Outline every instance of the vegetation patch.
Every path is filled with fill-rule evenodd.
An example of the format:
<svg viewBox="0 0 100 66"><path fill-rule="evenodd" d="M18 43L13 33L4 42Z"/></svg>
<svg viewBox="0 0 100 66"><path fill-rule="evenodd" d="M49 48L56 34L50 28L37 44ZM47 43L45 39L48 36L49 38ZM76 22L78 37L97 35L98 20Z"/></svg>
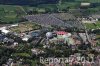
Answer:
<svg viewBox="0 0 100 66"><path fill-rule="evenodd" d="M100 22L95 23L97 24L89 23L85 23L86 28L89 29L95 29L100 28Z"/></svg>
<svg viewBox="0 0 100 66"><path fill-rule="evenodd" d="M26 22L24 23L20 23L19 26L11 28L10 29L11 31L16 32L18 33L23 32L34 30L41 28L41 26L31 22Z"/></svg>
<svg viewBox="0 0 100 66"><path fill-rule="evenodd" d="M8 5L0 5L0 23L4 23L2 24L7 23L15 23L19 21L20 21L22 16L25 15L24 9L20 6L16 6Z"/></svg>

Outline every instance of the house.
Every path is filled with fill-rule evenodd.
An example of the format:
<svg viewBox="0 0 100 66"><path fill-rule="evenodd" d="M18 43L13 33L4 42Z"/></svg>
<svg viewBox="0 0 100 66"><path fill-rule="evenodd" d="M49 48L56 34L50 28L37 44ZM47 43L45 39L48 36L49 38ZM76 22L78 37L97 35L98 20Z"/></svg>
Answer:
<svg viewBox="0 0 100 66"><path fill-rule="evenodd" d="M67 34L67 32L63 31L56 31L56 34L59 35L63 35Z"/></svg>

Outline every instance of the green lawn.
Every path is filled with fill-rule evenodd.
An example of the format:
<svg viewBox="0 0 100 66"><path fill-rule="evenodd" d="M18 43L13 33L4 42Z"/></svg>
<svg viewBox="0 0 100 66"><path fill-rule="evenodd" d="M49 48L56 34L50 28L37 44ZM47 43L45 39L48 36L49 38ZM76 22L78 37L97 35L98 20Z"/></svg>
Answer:
<svg viewBox="0 0 100 66"><path fill-rule="evenodd" d="M89 29L93 29L100 28L100 22L97 22L96 25L95 25L91 23L85 23L86 28Z"/></svg>
<svg viewBox="0 0 100 66"><path fill-rule="evenodd" d="M25 16L25 13L22 7L20 6L16 6L12 5L14 6L10 5L0 5L0 22L2 23L6 23L15 22L16 21L17 22L21 16L22 17L24 14Z"/></svg>

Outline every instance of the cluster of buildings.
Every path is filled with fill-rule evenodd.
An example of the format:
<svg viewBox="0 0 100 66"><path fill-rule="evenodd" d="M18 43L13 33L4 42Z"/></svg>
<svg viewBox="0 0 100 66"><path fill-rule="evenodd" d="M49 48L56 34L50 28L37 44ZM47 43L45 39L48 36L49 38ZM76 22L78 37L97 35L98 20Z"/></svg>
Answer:
<svg viewBox="0 0 100 66"><path fill-rule="evenodd" d="M88 37L87 37L86 33L76 32L68 32L64 30L53 30L49 31L48 29L48 31L44 29L31 31L20 33L19 34L15 32L10 31L9 28L18 26L18 24L14 24L16 25L12 25L5 27L1 27L0 30L0 43L2 43L2 44L7 46L7 47L9 46L14 48L15 47L19 45L19 43L27 43L40 44L41 42L42 46L43 49L48 48L48 49L53 47L51 47L52 44L57 45L64 45L71 46L69 47L73 50L76 50L80 45L82 48L86 48L89 47L90 49L94 47L91 46L96 46L96 42L97 43L95 39L93 38L94 36L91 37L91 35L89 35L89 40L90 38L91 42L88 41ZM62 17L57 14L44 14L40 15L31 15L24 17L28 20L31 21L35 21L35 22L44 26L52 25L65 26L70 28L74 27L73 28L75 27L83 29L83 27L81 23L79 22L74 22L75 19L72 19L70 18L74 16L72 16L68 19L66 21L66 17L64 20L63 17L65 16L62 16ZM46 52L41 49L38 48L33 45L33 48L29 51L31 51L33 56L35 55L36 56L43 54L46 54ZM71 63L67 63L71 66L75 66L75 64L79 65L88 66L92 66L92 64L90 62L86 61L85 62L85 63L78 62L77 60L73 60L73 62ZM81 19L85 22L82 23L84 23L88 21L92 22L90 21L92 20L94 22L98 21L98 19L88 18L90 19L85 18ZM50 66L66 66L66 64L62 64L57 63L53 64L50 64ZM10 62L13 60L9 60L8 63L13 64L10 66L13 66L14 62ZM76 57L77 54L72 55ZM91 54L90 54L89 57L93 55ZM84 49L82 50L86 50L88 49ZM77 55L80 57L82 56ZM86 3L87 5L89 4L87 3ZM47 66L49 65L44 65ZM83 3L82 5L84 5ZM96 66L95 64L94 66ZM100 62L100 59L99 60ZM85 65L86 64L88 65Z"/></svg>
<svg viewBox="0 0 100 66"><path fill-rule="evenodd" d="M18 45L18 44L23 42L27 42L31 40L31 42L33 38L41 36L40 35L40 34L39 30L27 32L21 33L14 32L9 29L10 28L18 26L18 24L14 25L13 25L2 27L0 27L0 43L3 43L3 45L10 46L12 47L13 45L13 47Z"/></svg>
<svg viewBox="0 0 100 66"><path fill-rule="evenodd" d="M73 39L71 38L71 33L68 33L64 31L57 31L53 33L52 32L47 32L46 36L47 36L47 39L50 38L49 40L50 43L57 43L58 44L58 43L62 43L62 44L68 42L69 39L69 44L73 44ZM59 42L57 43L57 42Z"/></svg>
<svg viewBox="0 0 100 66"><path fill-rule="evenodd" d="M52 32L47 32L46 34L47 40L46 44L48 44L46 45L54 43L55 44L63 44L72 45L73 46L80 45L87 42L87 38L85 33L73 33L62 31L56 31Z"/></svg>
<svg viewBox="0 0 100 66"><path fill-rule="evenodd" d="M90 44L87 40L86 34L84 33L73 33L62 31L54 31L52 32L47 32L46 35L46 46L45 44L44 48L48 47L46 48L53 48L49 46L51 45L49 44L54 44L58 45L58 44L62 45L66 44L68 46L72 46L70 47L72 50L76 50L78 46L82 45L82 48L90 48L95 45L96 45L96 41L94 40L92 40ZM70 57L73 56L73 60L74 59L72 62L68 63L67 62L68 66L76 66L74 65L83 66L93 66L98 65L96 66L100 65L99 61L100 63L100 58L96 58L98 59L94 60L94 57L96 55L89 53L87 53L87 54L89 58L92 57L93 58L93 62L90 62L90 60L86 60L83 62L79 61L81 60L77 61L75 58L79 57L77 58L81 57L79 58L83 57L81 55L81 53L77 53L75 54L70 56ZM45 66L66 66L66 64L64 63L52 63L48 65L47 63ZM86 49L82 49L85 50L80 52L84 53L87 52ZM95 61L96 61L96 63L94 62ZM92 44L94 45L91 45ZM83 46L84 45L86 46Z"/></svg>
<svg viewBox="0 0 100 66"><path fill-rule="evenodd" d="M12 39L9 35L9 33L12 31L9 31L7 27L1 27L0 30L0 43L3 43L1 44L13 47L18 45L18 42L14 41L14 39Z"/></svg>

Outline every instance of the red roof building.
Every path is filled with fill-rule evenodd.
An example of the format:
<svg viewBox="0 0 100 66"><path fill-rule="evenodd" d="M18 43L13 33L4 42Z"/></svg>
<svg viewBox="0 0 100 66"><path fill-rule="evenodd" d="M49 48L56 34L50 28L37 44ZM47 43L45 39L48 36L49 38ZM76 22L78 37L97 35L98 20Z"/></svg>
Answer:
<svg viewBox="0 0 100 66"><path fill-rule="evenodd" d="M64 35L68 33L64 31L63 31L57 31L56 34L59 35Z"/></svg>

